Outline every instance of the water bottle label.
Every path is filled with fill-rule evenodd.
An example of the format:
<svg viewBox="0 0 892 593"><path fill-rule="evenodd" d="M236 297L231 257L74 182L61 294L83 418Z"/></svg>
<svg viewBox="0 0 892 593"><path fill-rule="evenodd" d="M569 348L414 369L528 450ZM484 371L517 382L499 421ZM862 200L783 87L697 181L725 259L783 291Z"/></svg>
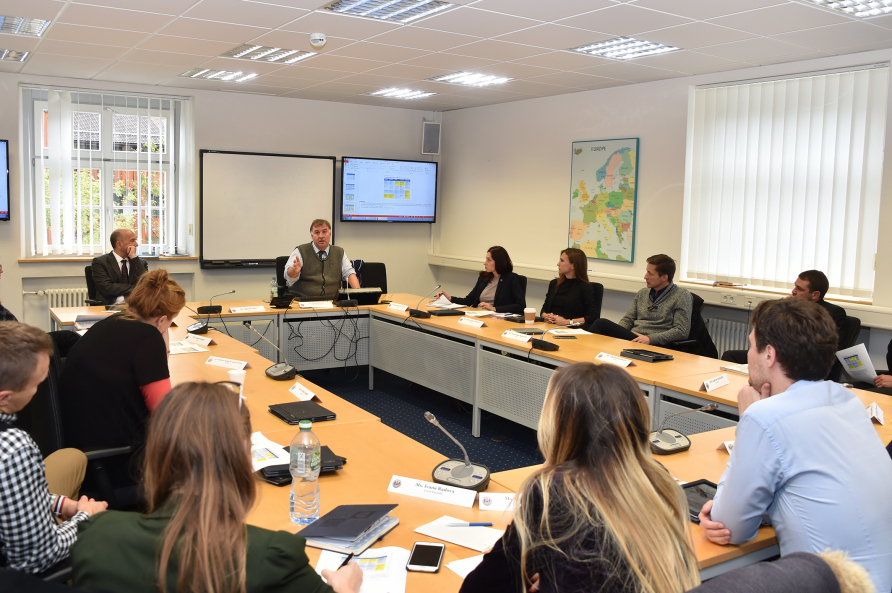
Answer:
<svg viewBox="0 0 892 593"><path fill-rule="evenodd" d="M314 453L310 462L310 468L312 472L318 472L320 468L321 456L321 450L317 449Z"/></svg>
<svg viewBox="0 0 892 593"><path fill-rule="evenodd" d="M306 452L297 452L297 470L298 474L304 474L306 471Z"/></svg>

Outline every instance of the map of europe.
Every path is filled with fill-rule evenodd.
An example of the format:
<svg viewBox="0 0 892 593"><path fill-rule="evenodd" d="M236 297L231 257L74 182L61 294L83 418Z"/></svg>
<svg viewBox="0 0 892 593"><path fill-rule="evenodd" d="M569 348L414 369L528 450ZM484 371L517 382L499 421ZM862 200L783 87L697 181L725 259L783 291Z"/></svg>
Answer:
<svg viewBox="0 0 892 593"><path fill-rule="evenodd" d="M571 175L570 223L568 245L582 250L590 258L632 262L634 253L634 231L635 227L638 138L597 141L579 141L573 143Z"/></svg>

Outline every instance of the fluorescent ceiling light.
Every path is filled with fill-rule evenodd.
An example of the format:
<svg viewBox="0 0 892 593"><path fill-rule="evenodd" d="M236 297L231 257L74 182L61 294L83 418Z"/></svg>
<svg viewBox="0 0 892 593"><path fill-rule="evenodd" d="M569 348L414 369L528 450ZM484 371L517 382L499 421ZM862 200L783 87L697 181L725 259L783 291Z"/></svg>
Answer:
<svg viewBox="0 0 892 593"><path fill-rule="evenodd" d="M892 13L892 0L871 0L867 1L861 0L805 0L809 3L843 13L852 16L864 18L882 15Z"/></svg>
<svg viewBox="0 0 892 593"><path fill-rule="evenodd" d="M211 80L219 80L231 82L237 82L241 83L259 76L255 73L244 73L240 71L232 72L233 71L218 70L199 68L195 68L179 75L180 77Z"/></svg>
<svg viewBox="0 0 892 593"><path fill-rule="evenodd" d="M406 23L450 8L456 5L440 0L336 0L322 8L336 13Z"/></svg>
<svg viewBox="0 0 892 593"><path fill-rule="evenodd" d="M307 51L286 49L274 47L246 44L224 53L220 57L232 58L271 63L289 65L318 55L318 53Z"/></svg>
<svg viewBox="0 0 892 593"><path fill-rule="evenodd" d="M20 62L24 62L30 52L26 51L8 50L4 49L0 49L0 60L7 61Z"/></svg>
<svg viewBox="0 0 892 593"><path fill-rule="evenodd" d="M626 37L620 37L614 39L570 49L574 51L614 59L625 60L664 53L678 50L679 48Z"/></svg>
<svg viewBox="0 0 892 593"><path fill-rule="evenodd" d="M514 78L501 77L470 72L458 72L450 74L426 79L435 82L440 82L478 87L504 83Z"/></svg>
<svg viewBox="0 0 892 593"><path fill-rule="evenodd" d="M0 15L0 32L10 34L39 37L46 29L50 21L39 19L26 18Z"/></svg>
<svg viewBox="0 0 892 593"><path fill-rule="evenodd" d="M436 93L420 91L416 91L408 89L387 88L367 94L367 95L380 97L402 99L415 99L427 97L435 95Z"/></svg>

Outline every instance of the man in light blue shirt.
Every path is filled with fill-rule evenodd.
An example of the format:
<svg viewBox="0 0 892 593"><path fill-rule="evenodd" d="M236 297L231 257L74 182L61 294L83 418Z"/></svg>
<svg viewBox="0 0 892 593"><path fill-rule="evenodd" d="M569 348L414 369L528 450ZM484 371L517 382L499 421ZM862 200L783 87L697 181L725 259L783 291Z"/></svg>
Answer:
<svg viewBox="0 0 892 593"><path fill-rule="evenodd" d="M740 420L736 430L735 445L714 501L706 504L700 514L701 524L710 540L718 544L741 544L756 536L763 513L767 512L777 533L782 556L798 551L819 553L828 548L844 550L869 572L878 592L892 591L892 461L867 415L864 405L854 394L838 384L823 380L833 363L837 344L836 326L828 313L820 307L798 298L762 302L753 313L748 356L750 384L738 393Z"/></svg>

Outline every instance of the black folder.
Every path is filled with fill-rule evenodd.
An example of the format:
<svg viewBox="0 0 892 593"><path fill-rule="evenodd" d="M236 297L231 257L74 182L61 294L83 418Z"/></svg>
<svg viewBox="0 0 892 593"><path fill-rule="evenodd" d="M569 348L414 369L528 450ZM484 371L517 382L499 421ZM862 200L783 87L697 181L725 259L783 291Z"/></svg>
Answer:
<svg viewBox="0 0 892 593"><path fill-rule="evenodd" d="M312 401L301 402L300 401L281 404L269 405L269 411L287 423L293 425L299 424L300 420L310 420L313 422L318 422L336 419L336 414Z"/></svg>

